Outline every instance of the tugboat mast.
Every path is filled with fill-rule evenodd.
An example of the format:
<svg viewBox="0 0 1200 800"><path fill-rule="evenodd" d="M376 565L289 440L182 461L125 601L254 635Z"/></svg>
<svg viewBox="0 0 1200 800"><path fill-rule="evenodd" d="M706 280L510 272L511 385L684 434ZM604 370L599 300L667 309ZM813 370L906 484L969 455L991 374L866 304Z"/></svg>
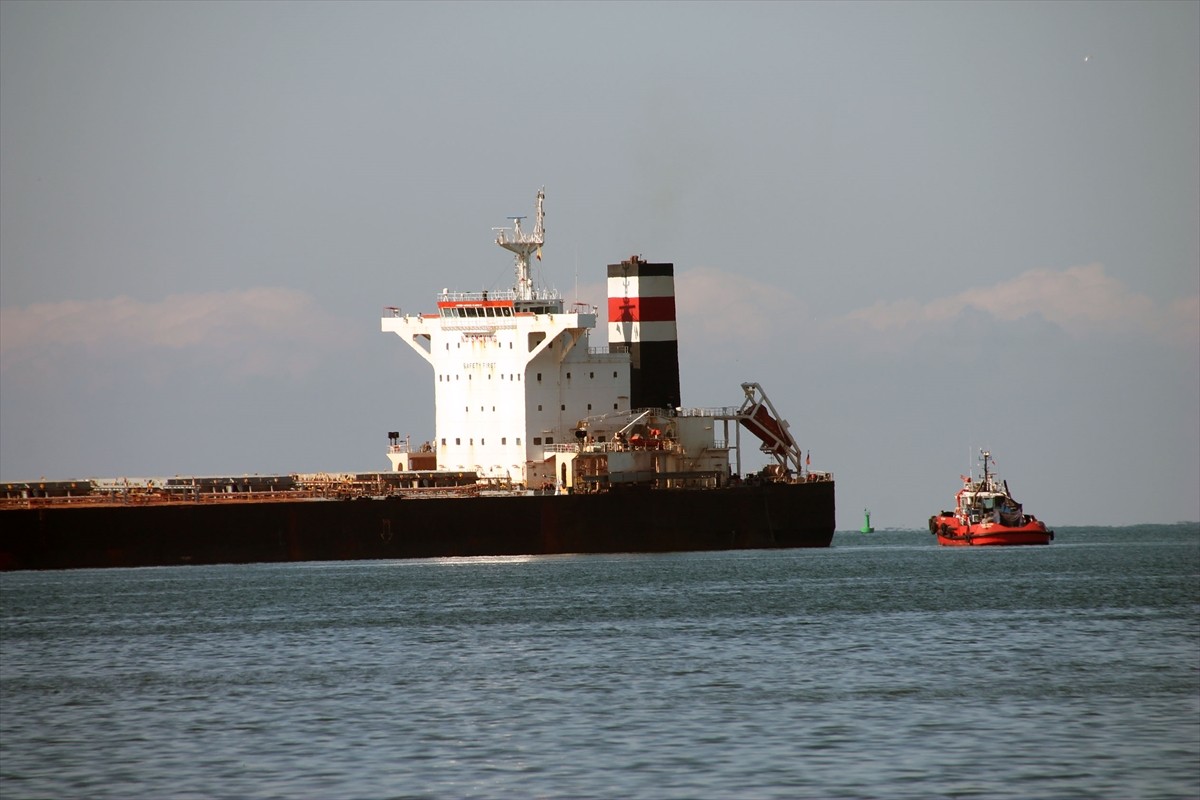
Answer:
<svg viewBox="0 0 1200 800"><path fill-rule="evenodd" d="M537 194L535 225L532 233L526 233L521 228L521 221L525 216L508 217L514 222L512 228L497 228L496 244L514 253L516 280L514 291L516 300L534 300L532 281L529 272L529 255L536 252L540 261L540 250L544 242L543 211L544 187Z"/></svg>

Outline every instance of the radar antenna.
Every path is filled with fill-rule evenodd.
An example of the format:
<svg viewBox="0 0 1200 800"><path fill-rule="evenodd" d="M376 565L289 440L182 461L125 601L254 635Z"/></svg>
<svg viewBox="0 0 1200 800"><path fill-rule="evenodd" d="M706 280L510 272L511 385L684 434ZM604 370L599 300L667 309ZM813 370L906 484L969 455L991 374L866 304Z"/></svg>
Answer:
<svg viewBox="0 0 1200 800"><path fill-rule="evenodd" d="M540 251L544 241L543 217L544 187L537 193L535 225L532 233L526 233L521 228L523 216L509 217L513 223L512 228L496 228L497 234L496 243L515 254L516 285L513 289L517 300L533 300L534 296L529 269L529 255L536 252L539 260L541 256Z"/></svg>

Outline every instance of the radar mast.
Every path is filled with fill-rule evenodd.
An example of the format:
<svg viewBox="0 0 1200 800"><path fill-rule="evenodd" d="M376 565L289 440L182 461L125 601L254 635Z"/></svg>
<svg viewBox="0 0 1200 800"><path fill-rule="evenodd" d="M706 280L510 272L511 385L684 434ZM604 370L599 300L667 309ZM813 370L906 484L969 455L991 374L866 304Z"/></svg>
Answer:
<svg viewBox="0 0 1200 800"><path fill-rule="evenodd" d="M509 217L513 222L512 228L496 228L497 234L496 243L515 254L516 283L514 290L516 300L533 300L534 295L529 268L529 255L536 252L540 261L540 250L544 242L543 218L544 187L537 193L535 225L532 233L525 233L521 227L521 221L525 216Z"/></svg>

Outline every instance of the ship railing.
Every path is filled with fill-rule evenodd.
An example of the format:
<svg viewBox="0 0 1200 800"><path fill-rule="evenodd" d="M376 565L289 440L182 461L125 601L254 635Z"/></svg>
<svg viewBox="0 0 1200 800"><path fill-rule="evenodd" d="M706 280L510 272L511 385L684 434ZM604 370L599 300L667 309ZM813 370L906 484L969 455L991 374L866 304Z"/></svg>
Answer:
<svg viewBox="0 0 1200 800"><path fill-rule="evenodd" d="M0 498L0 510L33 509L97 506L136 506L198 504L252 503L331 498L337 496L315 490L286 490L238 493L174 491L111 493L64 497Z"/></svg>
<svg viewBox="0 0 1200 800"><path fill-rule="evenodd" d="M442 328L449 331L474 332L484 335L491 334L498 330L507 330L516 329L517 325L515 321L507 321L503 318L465 318L460 322L452 322L448 317L443 319Z"/></svg>
<svg viewBox="0 0 1200 800"><path fill-rule="evenodd" d="M690 490L707 490L717 488L725 483L725 475L722 471L701 470L699 471L659 472L645 471L635 473L591 475L577 476L575 486L575 492L586 494L610 492L637 485L659 490L685 491Z"/></svg>
<svg viewBox="0 0 1200 800"><path fill-rule="evenodd" d="M477 302L493 300L506 301L512 301L518 299L516 292L510 290L488 291L472 292L444 291L436 294L436 299L441 302Z"/></svg>
<svg viewBox="0 0 1200 800"><path fill-rule="evenodd" d="M685 417L726 418L734 418L737 414L737 409L734 407L716 407L714 408L685 408L681 409L677 412L677 416Z"/></svg>
<svg viewBox="0 0 1200 800"><path fill-rule="evenodd" d="M582 453L603 453L641 451L648 450L685 454L687 449L679 442L674 440L658 438L639 438L623 441L608 440L603 442L590 442L584 445Z"/></svg>
<svg viewBox="0 0 1200 800"><path fill-rule="evenodd" d="M289 476L286 485L272 485L269 479L249 479L229 483L204 480L200 482L128 481L109 481L94 486L89 493L47 496L19 496L14 493L0 499L0 510L84 506L206 504L255 503L294 500L313 500L384 496L402 494L406 496L457 496L477 490L474 479L467 483L465 474L449 478L449 482L438 481L435 486L415 486L415 473L389 473L317 473Z"/></svg>
<svg viewBox="0 0 1200 800"><path fill-rule="evenodd" d="M478 496L482 488L478 483L458 486L440 486L409 488L404 488L391 493L407 498L425 499L473 496Z"/></svg>
<svg viewBox="0 0 1200 800"><path fill-rule="evenodd" d="M517 292L511 290L489 290L474 292L453 291L445 290L434 295L438 302L472 302L495 301L516 301L525 299L518 296ZM558 291L552 288L543 287L534 291L533 296L527 300L534 302L559 300L563 299Z"/></svg>
<svg viewBox="0 0 1200 800"><path fill-rule="evenodd" d="M342 484L293 490L231 493L221 492L167 491L119 493L63 497L0 498L0 510L41 509L69 507L122 506L206 505L249 504L305 500L335 500L365 497L398 496L417 498L424 497L456 497L478 495L481 486L474 484L419 487L387 485L382 487L368 481L355 484Z"/></svg>
<svg viewBox="0 0 1200 800"><path fill-rule="evenodd" d="M427 441L419 445L413 445L408 441L404 441L396 444L389 445L388 452L393 454L398 453L427 454L432 455L434 451L432 443Z"/></svg>
<svg viewBox="0 0 1200 800"><path fill-rule="evenodd" d="M589 355L609 355L628 354L630 351L630 346L626 344L609 344L611 345L596 347L589 347L588 350Z"/></svg>

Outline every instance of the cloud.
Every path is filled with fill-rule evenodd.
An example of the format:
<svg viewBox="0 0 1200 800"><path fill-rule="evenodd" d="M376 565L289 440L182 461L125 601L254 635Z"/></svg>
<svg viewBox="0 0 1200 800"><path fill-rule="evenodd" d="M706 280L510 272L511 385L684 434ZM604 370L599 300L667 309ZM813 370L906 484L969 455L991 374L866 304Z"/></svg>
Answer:
<svg viewBox="0 0 1200 800"><path fill-rule="evenodd" d="M173 295L157 302L143 302L125 296L89 301L66 301L0 309L0 369L6 371L18 365L34 365L39 372L49 372L81 355L98 361L133 358L164 359L178 366L208 365L231 377L278 376L297 378L309 373L328 353L348 346L350 328L322 309L305 292L279 287L263 287L236 291Z"/></svg>
<svg viewBox="0 0 1200 800"><path fill-rule="evenodd" d="M1077 339L1122 336L1147 336L1169 344L1195 347L1200 341L1200 297L1181 298L1163 308L1105 273L1102 265L1091 264L1058 271L1043 269L1030 270L1011 280L985 287L978 287L922 303L915 300L882 301L833 320L834 326L872 332L882 341L905 341L960 319L966 313L979 312L1003 323L1038 317Z"/></svg>
<svg viewBox="0 0 1200 800"><path fill-rule="evenodd" d="M788 291L741 276L709 268L698 268L683 272L676 276L677 319L685 326L687 339L705 347L736 346L760 346L769 343L780 335L779 325L792 325L806 314L802 303Z"/></svg>

